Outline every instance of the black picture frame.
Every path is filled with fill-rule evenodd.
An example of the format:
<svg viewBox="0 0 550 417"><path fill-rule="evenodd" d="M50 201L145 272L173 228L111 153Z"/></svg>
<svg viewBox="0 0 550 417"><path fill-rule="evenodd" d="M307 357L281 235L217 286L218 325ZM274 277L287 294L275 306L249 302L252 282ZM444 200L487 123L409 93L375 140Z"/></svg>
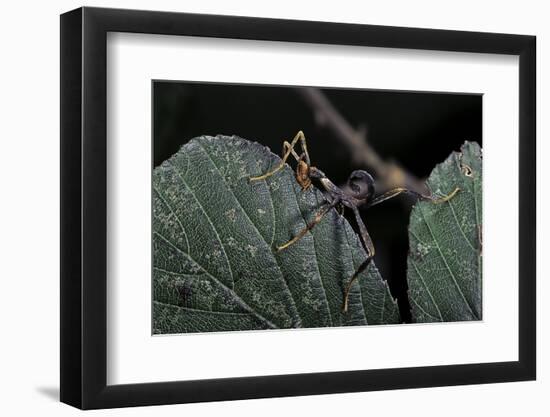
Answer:
<svg viewBox="0 0 550 417"><path fill-rule="evenodd" d="M532 380L536 378L536 148L535 142L536 74L536 38L532 36L289 20L95 8L84 7L61 15L61 358L61 401L79 408L86 409L290 396ZM107 386L106 300L107 296L107 182L106 41L108 32L122 32L278 41L515 55L519 58L519 361L352 371L117 385Z"/></svg>

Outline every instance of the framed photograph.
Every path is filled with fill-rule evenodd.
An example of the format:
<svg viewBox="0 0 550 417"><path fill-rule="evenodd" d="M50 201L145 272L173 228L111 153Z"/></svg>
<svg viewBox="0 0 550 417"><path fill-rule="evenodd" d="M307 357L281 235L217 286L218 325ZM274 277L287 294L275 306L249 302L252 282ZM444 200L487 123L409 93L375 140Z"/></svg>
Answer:
<svg viewBox="0 0 550 417"><path fill-rule="evenodd" d="M533 380L536 374L535 259L535 37L531 36L227 16L90 8L81 8L61 15L61 401L85 409Z"/></svg>

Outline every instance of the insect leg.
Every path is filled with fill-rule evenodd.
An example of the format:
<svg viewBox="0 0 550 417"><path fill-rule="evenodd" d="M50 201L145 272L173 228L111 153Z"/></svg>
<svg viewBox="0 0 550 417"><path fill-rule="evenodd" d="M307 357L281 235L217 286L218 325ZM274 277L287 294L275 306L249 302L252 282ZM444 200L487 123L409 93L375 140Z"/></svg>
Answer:
<svg viewBox="0 0 550 417"><path fill-rule="evenodd" d="M301 130L297 133L296 137L298 137L300 141L304 158L307 165L310 167L311 163L309 155L307 148L307 144L306 139L304 134Z"/></svg>
<svg viewBox="0 0 550 417"><path fill-rule="evenodd" d="M346 286L344 293L343 313L348 311L349 294L354 283L358 278L361 273L368 267L373 258L375 253L375 249L372 241L364 223L361 218L358 210L356 207L352 207L355 217L357 223L360 231L360 239L364 249L365 249L367 256L366 260L361 264L355 272Z"/></svg>
<svg viewBox="0 0 550 417"><path fill-rule="evenodd" d="M307 144L305 136L303 132L299 131L293 139L291 144L287 140L283 144L283 154L284 156L289 148L296 161L304 161L308 166L311 165L309 154L307 148ZM302 152L300 155L293 149L298 141L300 141Z"/></svg>
<svg viewBox="0 0 550 417"><path fill-rule="evenodd" d="M295 159L298 163L300 161L301 157L296 152L288 141L284 141L283 144L283 150L282 155L284 156L290 149L291 154Z"/></svg>
<svg viewBox="0 0 550 417"><path fill-rule="evenodd" d="M414 195L419 199L431 201L432 203L437 204L445 202L449 200L455 196L461 189L457 186L451 193L445 196L440 197L436 197L429 195L425 195L409 189L402 187L398 187L384 193L373 200L367 203L366 207L371 207L394 197L403 193L409 193Z"/></svg>
<svg viewBox="0 0 550 417"><path fill-rule="evenodd" d="M252 181L256 181L265 179L273 175L279 171L283 168L289 156L294 152L295 156L296 154L293 149L296 144L297 144L299 140L302 140L302 146L307 154L307 148L305 148L305 138L303 132L299 131L294 138L290 144L288 145L283 144L283 151L286 147L286 153L285 151L280 164L274 169L262 175L255 177L250 177L249 180ZM309 162L309 158L307 156L308 160Z"/></svg>
<svg viewBox="0 0 550 417"><path fill-rule="evenodd" d="M317 212L313 220L309 223L293 238L289 241L282 245L277 247L277 252L287 248L298 241L317 225L328 212L340 202L336 200L326 205Z"/></svg>

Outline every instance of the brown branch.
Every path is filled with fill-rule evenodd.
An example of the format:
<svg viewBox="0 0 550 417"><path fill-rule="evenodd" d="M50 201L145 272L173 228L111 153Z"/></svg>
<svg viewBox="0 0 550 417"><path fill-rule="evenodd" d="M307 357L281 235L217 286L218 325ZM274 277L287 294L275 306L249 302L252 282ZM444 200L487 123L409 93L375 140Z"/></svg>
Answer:
<svg viewBox="0 0 550 417"><path fill-rule="evenodd" d="M338 111L321 91L316 88L301 88L297 90L304 100L312 109L316 121L320 126L328 128L333 132L334 136L347 145L351 152L354 162L363 165L372 171L378 178L384 188L405 187L420 193L426 193L426 187L423 181L419 179L394 162L384 161L369 144L366 138L366 128L355 129Z"/></svg>

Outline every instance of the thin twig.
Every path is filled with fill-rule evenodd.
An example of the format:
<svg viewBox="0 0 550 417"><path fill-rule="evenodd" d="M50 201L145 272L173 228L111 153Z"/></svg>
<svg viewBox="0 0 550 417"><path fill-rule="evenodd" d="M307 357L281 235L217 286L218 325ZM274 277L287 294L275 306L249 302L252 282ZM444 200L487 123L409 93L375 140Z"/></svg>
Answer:
<svg viewBox="0 0 550 417"><path fill-rule="evenodd" d="M405 187L420 193L426 193L426 187L424 182L416 177L394 162L384 161L369 144L366 138L366 128L355 129L339 112L319 89L315 88L301 88L297 90L304 100L313 110L316 122L321 126L330 129L338 139L348 146L353 156L354 161L370 169L378 178L384 188Z"/></svg>

